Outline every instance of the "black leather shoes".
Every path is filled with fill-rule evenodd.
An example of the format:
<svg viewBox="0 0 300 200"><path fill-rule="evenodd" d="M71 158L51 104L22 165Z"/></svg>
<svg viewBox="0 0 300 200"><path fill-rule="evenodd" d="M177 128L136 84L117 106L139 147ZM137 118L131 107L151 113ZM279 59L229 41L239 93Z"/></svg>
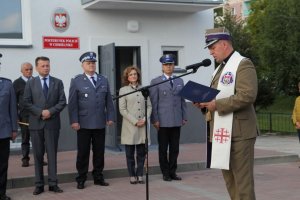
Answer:
<svg viewBox="0 0 300 200"><path fill-rule="evenodd" d="M171 177L169 176L163 176L163 180L166 181L172 181Z"/></svg>
<svg viewBox="0 0 300 200"><path fill-rule="evenodd" d="M172 175L169 177L173 180L178 180L179 181L183 179L176 174L173 175Z"/></svg>
<svg viewBox="0 0 300 200"><path fill-rule="evenodd" d="M84 181L80 181L82 182L77 182L77 189L84 189L85 185L84 187Z"/></svg>
<svg viewBox="0 0 300 200"><path fill-rule="evenodd" d="M96 185L105 186L109 186L109 183L105 182L104 179L99 179L101 180L94 180L94 184Z"/></svg>
<svg viewBox="0 0 300 200"><path fill-rule="evenodd" d="M36 187L33 193L33 195L38 195L44 192L44 187L40 186L42 187Z"/></svg>
<svg viewBox="0 0 300 200"><path fill-rule="evenodd" d="M49 186L49 191L57 193L61 193L64 191L56 185L54 186Z"/></svg>
<svg viewBox="0 0 300 200"><path fill-rule="evenodd" d="M11 200L11 198L7 196L5 195L7 194L1 194L0 196L0 200Z"/></svg>

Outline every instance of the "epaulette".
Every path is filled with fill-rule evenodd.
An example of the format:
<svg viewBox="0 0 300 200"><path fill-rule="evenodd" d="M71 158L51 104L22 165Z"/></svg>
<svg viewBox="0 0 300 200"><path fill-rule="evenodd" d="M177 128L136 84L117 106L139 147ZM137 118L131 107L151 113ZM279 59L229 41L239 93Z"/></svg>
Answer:
<svg viewBox="0 0 300 200"><path fill-rule="evenodd" d="M104 75L97 73L97 76L100 78L104 78L108 79L106 75Z"/></svg>
<svg viewBox="0 0 300 200"><path fill-rule="evenodd" d="M12 82L10 79L2 77L0 77L0 80L5 80L11 82Z"/></svg>
<svg viewBox="0 0 300 200"><path fill-rule="evenodd" d="M83 76L83 74L79 74L77 75L72 79L75 79L79 77Z"/></svg>

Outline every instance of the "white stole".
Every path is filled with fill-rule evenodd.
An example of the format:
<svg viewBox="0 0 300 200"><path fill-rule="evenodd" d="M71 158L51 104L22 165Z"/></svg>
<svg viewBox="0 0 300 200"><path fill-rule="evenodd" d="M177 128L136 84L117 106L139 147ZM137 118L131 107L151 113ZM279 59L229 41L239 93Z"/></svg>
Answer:
<svg viewBox="0 0 300 200"><path fill-rule="evenodd" d="M221 117L216 110L214 116L214 122L212 142L211 164L211 168L224 169L229 170L230 157L231 141L232 134L233 114L232 112ZM235 93L235 88L236 74L239 64L243 58L238 52L234 52L224 67L222 72L218 81L218 85L217 89L221 91L219 93L216 97L216 99L220 99L229 97ZM220 66L214 71L213 77L215 76Z"/></svg>

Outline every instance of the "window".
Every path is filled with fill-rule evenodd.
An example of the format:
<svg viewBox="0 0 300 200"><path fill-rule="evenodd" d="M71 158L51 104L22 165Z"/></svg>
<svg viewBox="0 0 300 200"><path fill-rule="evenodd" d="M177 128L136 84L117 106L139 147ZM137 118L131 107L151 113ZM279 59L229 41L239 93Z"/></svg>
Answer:
<svg viewBox="0 0 300 200"><path fill-rule="evenodd" d="M0 0L0 6L1 4L0 11L0 47L6 47L31 46L31 34L30 32L31 28L29 7L29 0Z"/></svg>

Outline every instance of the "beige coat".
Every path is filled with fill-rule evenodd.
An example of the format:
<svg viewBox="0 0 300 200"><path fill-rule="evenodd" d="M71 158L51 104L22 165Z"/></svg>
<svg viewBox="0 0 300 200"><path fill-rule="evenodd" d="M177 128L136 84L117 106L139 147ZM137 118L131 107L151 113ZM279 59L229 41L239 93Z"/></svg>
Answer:
<svg viewBox="0 0 300 200"><path fill-rule="evenodd" d="M135 126L139 119L144 119L145 117L145 105L144 98L140 91L132 94L123 97L119 99L119 111L123 118L122 124L121 139L121 144L133 145L134 144L144 144L145 142L145 131L146 126L142 127L139 127ZM120 87L119 95L121 95L134 91L134 89L130 86L125 86L121 88ZM147 108L147 112L148 120L150 116L152 111L152 109L150 99L148 97L147 104L148 104ZM150 143L150 139L148 136L148 140ZM149 131L148 134L149 136Z"/></svg>

